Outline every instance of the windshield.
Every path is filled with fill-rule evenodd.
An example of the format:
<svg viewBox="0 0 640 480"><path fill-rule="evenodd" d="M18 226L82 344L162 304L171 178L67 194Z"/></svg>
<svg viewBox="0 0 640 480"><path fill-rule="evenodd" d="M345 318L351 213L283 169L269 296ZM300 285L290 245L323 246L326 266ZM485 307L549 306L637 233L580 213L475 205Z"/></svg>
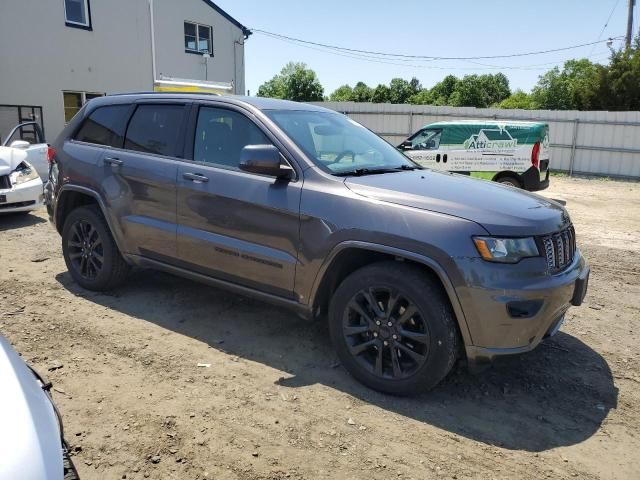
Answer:
<svg viewBox="0 0 640 480"><path fill-rule="evenodd" d="M313 162L324 170L336 175L358 175L389 172L415 169L420 167L397 150L391 145L361 125L341 114L326 112L281 110L264 111L296 144Z"/></svg>

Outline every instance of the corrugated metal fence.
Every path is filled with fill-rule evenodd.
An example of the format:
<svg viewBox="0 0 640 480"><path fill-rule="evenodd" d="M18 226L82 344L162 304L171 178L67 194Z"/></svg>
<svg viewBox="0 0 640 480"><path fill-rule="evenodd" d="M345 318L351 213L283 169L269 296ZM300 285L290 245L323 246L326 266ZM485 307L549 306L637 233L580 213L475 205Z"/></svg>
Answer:
<svg viewBox="0 0 640 480"><path fill-rule="evenodd" d="M528 121L543 121L549 123L551 143L551 166L553 170L575 173L640 178L640 112L571 111L478 109L471 107L446 107L345 102L323 102L317 104L346 114L366 126L392 143L397 144L426 124L438 121L451 121L467 119L506 119Z"/></svg>

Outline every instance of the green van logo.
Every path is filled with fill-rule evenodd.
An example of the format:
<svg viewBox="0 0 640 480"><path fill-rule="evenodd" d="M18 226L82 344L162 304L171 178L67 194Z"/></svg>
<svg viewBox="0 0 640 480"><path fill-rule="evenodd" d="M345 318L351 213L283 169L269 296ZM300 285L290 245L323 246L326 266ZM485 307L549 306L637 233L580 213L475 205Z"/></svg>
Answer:
<svg viewBox="0 0 640 480"><path fill-rule="evenodd" d="M502 127L498 129L481 129L478 134L473 135L463 143L464 148L468 150L513 150L517 148L517 139L514 139L508 131Z"/></svg>

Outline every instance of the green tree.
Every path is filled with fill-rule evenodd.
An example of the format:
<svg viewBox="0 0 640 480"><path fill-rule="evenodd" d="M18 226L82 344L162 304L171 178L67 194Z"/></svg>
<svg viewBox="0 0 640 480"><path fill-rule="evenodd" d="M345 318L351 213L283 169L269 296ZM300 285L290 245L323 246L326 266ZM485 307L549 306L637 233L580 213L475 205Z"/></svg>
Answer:
<svg viewBox="0 0 640 480"><path fill-rule="evenodd" d="M535 109L536 107L535 103L532 98L530 94L518 89L512 95L495 105L497 108L506 109Z"/></svg>
<svg viewBox="0 0 640 480"><path fill-rule="evenodd" d="M598 85L597 99L596 104L598 108L610 110L640 110L640 49L636 38L635 47L612 52L609 68L600 68L598 74L600 81Z"/></svg>
<svg viewBox="0 0 640 480"><path fill-rule="evenodd" d="M470 106L480 108L486 108L509 97L510 93L508 79L502 73L497 74L477 75L468 75L464 77L456 83L453 93L449 97L448 104L452 106Z"/></svg>
<svg viewBox="0 0 640 480"><path fill-rule="evenodd" d="M329 100L339 102L349 101L353 101L353 89L348 85L343 85L337 89L330 95Z"/></svg>
<svg viewBox="0 0 640 480"><path fill-rule="evenodd" d="M455 90L460 80L453 75L447 75L442 81L438 83L431 89L430 93L433 100L433 104L438 105L448 105L451 96Z"/></svg>
<svg viewBox="0 0 640 480"><path fill-rule="evenodd" d="M511 96L511 92L508 79L505 75L501 73L494 74L482 75L479 78L480 86L484 92L485 102L487 107L500 102Z"/></svg>
<svg viewBox="0 0 640 480"><path fill-rule="evenodd" d="M373 90L364 83L364 82L359 81L353 89L353 101L360 102L370 102L373 94Z"/></svg>
<svg viewBox="0 0 640 480"><path fill-rule="evenodd" d="M399 78L392 79L389 85L390 94L389 99L390 102L396 104L401 104L408 103L410 97L417 94L422 88L419 81L414 77L409 81Z"/></svg>
<svg viewBox="0 0 640 480"><path fill-rule="evenodd" d="M538 108L564 110L572 109L581 110L596 108L600 101L598 97L602 80L607 81L603 71L606 67L595 64L586 59L570 60L565 63L562 70L555 67L539 77L539 81L532 91L532 97Z"/></svg>
<svg viewBox="0 0 640 480"><path fill-rule="evenodd" d="M371 102L376 103L389 103L391 96L391 92L389 87L383 84L379 84L373 91Z"/></svg>
<svg viewBox="0 0 640 480"><path fill-rule="evenodd" d="M307 68L306 64L299 62L289 62L281 71L280 73L261 85L258 90L258 96L285 99L296 101L323 101L324 90L317 77L316 73L312 70Z"/></svg>
<svg viewBox="0 0 640 480"><path fill-rule="evenodd" d="M429 105L434 103L432 94L429 89L422 89L417 93L413 95L409 98L408 103L418 105Z"/></svg>

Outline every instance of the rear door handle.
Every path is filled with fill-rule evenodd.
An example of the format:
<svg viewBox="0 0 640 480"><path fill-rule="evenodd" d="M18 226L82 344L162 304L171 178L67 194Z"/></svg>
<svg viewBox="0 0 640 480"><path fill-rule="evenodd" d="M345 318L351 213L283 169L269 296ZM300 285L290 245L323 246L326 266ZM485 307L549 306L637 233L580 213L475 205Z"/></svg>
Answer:
<svg viewBox="0 0 640 480"><path fill-rule="evenodd" d="M189 180L195 183L205 183L209 181L209 178L201 174L197 173L184 173L183 176L184 179Z"/></svg>
<svg viewBox="0 0 640 480"><path fill-rule="evenodd" d="M114 166L119 166L123 165L124 162L118 158L114 157L105 157L104 160L105 163Z"/></svg>

